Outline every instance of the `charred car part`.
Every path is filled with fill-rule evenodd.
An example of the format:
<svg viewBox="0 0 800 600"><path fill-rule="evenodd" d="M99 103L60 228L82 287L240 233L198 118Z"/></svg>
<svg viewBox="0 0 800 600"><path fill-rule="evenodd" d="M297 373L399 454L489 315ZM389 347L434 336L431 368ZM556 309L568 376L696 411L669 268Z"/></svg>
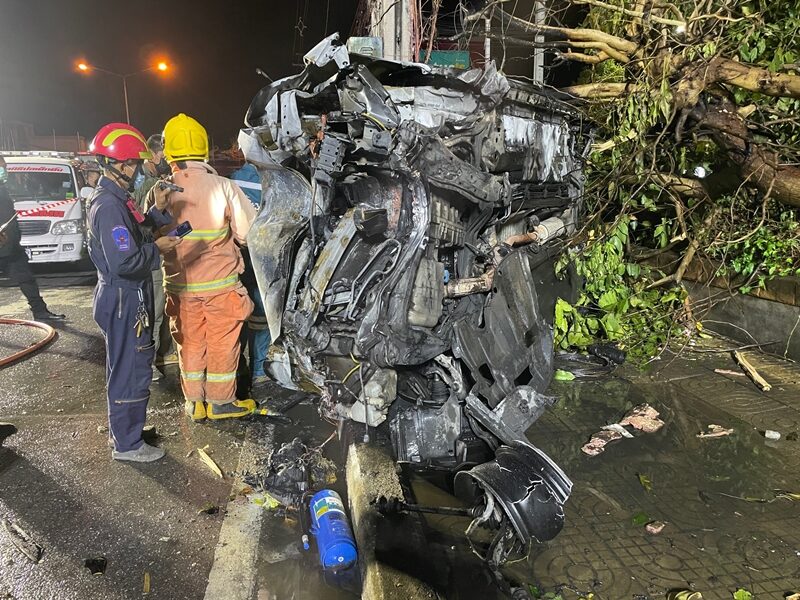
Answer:
<svg viewBox="0 0 800 600"><path fill-rule="evenodd" d="M471 528L491 524L501 532L486 557L498 564L512 545L553 538L561 528L571 482L558 466L526 439L524 433L552 401L544 395L553 373L553 317L556 298L574 296L574 278L556 279L553 266L566 237L573 233L582 208L583 162L590 142L578 115L558 97L502 76L490 62L485 69L460 71L349 54L334 34L308 52L302 73L272 83L260 91L250 105L239 140L248 161L260 168L263 186L262 208L247 238L273 341L268 365L275 379L287 387L313 389L320 394L319 410L326 419L350 419L365 424L366 431L387 422L396 458L419 467L458 471L457 490L474 499L477 516Z"/></svg>

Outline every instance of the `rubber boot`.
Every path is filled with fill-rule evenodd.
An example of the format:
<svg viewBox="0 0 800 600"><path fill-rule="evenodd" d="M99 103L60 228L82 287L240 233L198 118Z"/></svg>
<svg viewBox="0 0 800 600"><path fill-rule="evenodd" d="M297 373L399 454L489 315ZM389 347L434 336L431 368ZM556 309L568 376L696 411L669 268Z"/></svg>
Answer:
<svg viewBox="0 0 800 600"><path fill-rule="evenodd" d="M200 401L197 402L186 400L184 406L185 414L194 422L202 421L208 416L204 402Z"/></svg>
<svg viewBox="0 0 800 600"><path fill-rule="evenodd" d="M232 402L223 404L208 403L206 416L212 420L218 420L232 418L239 418L251 415L255 410L256 406L255 401L251 399L245 400L236 400Z"/></svg>

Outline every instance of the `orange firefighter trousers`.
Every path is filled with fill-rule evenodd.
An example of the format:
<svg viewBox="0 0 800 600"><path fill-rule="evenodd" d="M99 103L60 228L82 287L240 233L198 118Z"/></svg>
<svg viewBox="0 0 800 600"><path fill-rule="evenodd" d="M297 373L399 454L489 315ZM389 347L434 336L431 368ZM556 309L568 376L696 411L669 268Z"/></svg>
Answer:
<svg viewBox="0 0 800 600"><path fill-rule="evenodd" d="M254 309L245 289L241 287L215 295L202 297L171 294L167 294L166 314L170 317L170 328L177 347L181 376L181 385L186 400L224 404L236 400L236 378L240 352L240 334L243 324Z"/></svg>

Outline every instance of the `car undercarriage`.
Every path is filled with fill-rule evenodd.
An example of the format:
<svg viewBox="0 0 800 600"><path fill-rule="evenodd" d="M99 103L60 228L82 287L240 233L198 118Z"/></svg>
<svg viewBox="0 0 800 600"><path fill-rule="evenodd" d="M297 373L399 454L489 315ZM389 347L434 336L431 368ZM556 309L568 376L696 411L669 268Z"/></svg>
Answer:
<svg viewBox="0 0 800 600"><path fill-rule="evenodd" d="M584 161L590 138L579 115L563 100L536 87L507 79L489 63L485 68L462 71L349 54L334 34L306 54L303 72L274 82L259 91L249 107L239 142L247 159L259 169L263 186L262 207L247 239L273 342L268 359L269 373L283 386L317 392L321 418L361 422L367 440L374 428L386 429L397 461L418 468L455 472L454 492L474 505L473 529L483 525L495 532L486 557L498 565L513 547L553 538L563 526L563 508L573 485L565 473L524 434L554 400L545 393L553 374L553 313L557 297L572 298L578 283L571 272L557 278L554 264L580 219Z"/></svg>

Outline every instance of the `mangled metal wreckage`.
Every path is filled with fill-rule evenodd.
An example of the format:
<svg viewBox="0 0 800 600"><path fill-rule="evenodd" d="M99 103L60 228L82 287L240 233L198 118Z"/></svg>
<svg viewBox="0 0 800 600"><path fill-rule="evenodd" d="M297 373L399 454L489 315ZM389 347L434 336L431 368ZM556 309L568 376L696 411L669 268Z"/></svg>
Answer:
<svg viewBox="0 0 800 600"><path fill-rule="evenodd" d="M273 375L283 386L312 388L320 393L320 412L329 419L349 419L376 427L387 421L396 460L423 467L456 470L455 490L476 501L476 523L506 530L506 541L546 540L556 536L563 523L563 506L573 485L560 468L525 438L525 432L553 400L543 394L553 371L553 310L556 296L570 297L573 284L554 277L554 261L579 215L586 139L579 118L567 105L530 87L508 80L493 68L458 71L350 55L334 34L306 54L304 71L262 88L249 107L240 140L247 159L261 170L263 189L262 207L248 240L273 342L269 364Z"/></svg>

